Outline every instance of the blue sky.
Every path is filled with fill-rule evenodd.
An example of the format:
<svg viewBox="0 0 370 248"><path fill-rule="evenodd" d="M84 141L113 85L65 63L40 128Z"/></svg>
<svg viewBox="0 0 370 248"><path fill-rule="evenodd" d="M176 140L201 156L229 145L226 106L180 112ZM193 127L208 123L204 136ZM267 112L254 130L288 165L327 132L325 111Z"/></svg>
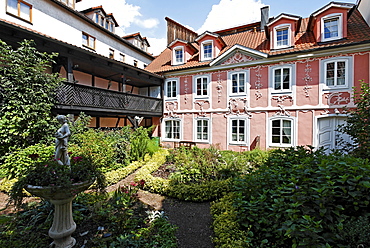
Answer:
<svg viewBox="0 0 370 248"><path fill-rule="evenodd" d="M206 31L215 31L260 20L260 8L266 5L270 5L270 17L279 15L281 13L287 13L303 17L307 17L312 13L330 2L330 0L310 0L306 1L300 0L199 0L115 0L83 0L75 5L78 10L82 10L91 7L102 5L107 13L112 13L120 26L115 32L119 35L125 35L140 32L142 36L147 37L151 47L150 52L157 56L166 47L166 24L165 17L168 17L199 33ZM356 3L358 0L348 0L344 1L336 0L337 2Z"/></svg>

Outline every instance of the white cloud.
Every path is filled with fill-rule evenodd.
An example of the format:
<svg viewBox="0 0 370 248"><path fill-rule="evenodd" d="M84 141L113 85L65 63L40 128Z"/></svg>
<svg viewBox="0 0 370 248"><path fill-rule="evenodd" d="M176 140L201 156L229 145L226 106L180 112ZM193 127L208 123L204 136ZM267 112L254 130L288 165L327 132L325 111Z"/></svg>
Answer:
<svg viewBox="0 0 370 248"><path fill-rule="evenodd" d="M158 19L154 18L150 18L145 20L136 19L135 18L134 23L138 25L140 27L144 28L149 29L157 27L159 23Z"/></svg>
<svg viewBox="0 0 370 248"><path fill-rule="evenodd" d="M220 3L212 6L212 9L208 15L206 20L199 30L196 32L200 34L206 31L215 31L229 28L258 21L260 20L260 8L264 6L260 0L220 0Z"/></svg>
<svg viewBox="0 0 370 248"><path fill-rule="evenodd" d="M149 49L148 47L149 52L155 56L159 55L162 51L163 52L167 45L167 39L165 38L151 38L147 37L148 41L150 45Z"/></svg>
<svg viewBox="0 0 370 248"><path fill-rule="evenodd" d="M143 19L140 10L141 7L126 3L126 0L87 0L76 3L76 9L80 11L92 7L96 7L101 5L106 13L113 13L114 17L118 23L121 29L116 29L116 33L119 35L125 35L125 29L131 26L132 22L138 25L143 28L150 29L158 26L159 22L156 18Z"/></svg>

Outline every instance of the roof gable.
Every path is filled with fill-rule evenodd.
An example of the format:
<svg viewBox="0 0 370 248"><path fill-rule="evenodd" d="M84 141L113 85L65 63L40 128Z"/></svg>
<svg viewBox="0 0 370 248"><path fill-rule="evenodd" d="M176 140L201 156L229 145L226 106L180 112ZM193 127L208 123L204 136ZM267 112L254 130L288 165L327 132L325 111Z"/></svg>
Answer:
<svg viewBox="0 0 370 248"><path fill-rule="evenodd" d="M261 59L267 58L268 54L259 51L246 47L236 44L229 49L225 52L220 55L220 56L210 63L210 66L219 65L233 64L251 61Z"/></svg>
<svg viewBox="0 0 370 248"><path fill-rule="evenodd" d="M223 47L225 46L225 43L220 35L218 35L218 34L207 31L205 32L196 38L195 41L199 43L207 39L208 38L209 40L209 38L213 40L217 40L219 44Z"/></svg>

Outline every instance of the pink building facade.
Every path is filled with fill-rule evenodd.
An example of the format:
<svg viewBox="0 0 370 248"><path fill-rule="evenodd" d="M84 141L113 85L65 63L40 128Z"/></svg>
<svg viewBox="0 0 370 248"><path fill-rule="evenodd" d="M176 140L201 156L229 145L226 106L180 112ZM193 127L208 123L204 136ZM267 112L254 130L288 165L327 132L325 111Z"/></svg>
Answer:
<svg viewBox="0 0 370 248"><path fill-rule="evenodd" d="M345 122L347 114L342 107L354 108L353 97L353 87L359 86L361 79L369 83L370 53L370 29L355 5L342 3L331 2L315 12L308 18L285 14L259 22L231 29L194 35L194 31L186 30L196 39L186 40L180 35L169 40L167 49L146 68L150 71L165 76L164 93L164 114L161 121L161 144L171 147L181 141L195 142L199 148L217 144L223 150L243 151L258 148L265 149L305 145L310 145L315 147L338 148L336 127ZM176 23L181 30L187 29L167 17L173 28Z"/></svg>

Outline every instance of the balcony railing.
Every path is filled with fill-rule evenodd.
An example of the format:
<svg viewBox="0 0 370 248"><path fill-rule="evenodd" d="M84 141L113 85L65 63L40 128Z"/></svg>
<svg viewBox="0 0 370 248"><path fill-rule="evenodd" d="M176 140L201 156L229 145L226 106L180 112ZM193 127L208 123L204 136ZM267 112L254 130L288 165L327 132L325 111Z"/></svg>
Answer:
<svg viewBox="0 0 370 248"><path fill-rule="evenodd" d="M162 99L155 98L138 95L93 87L79 84L64 82L57 91L56 99L57 101L57 108L62 109L71 109L85 111L109 112L113 113L143 115L147 115L158 116L162 115Z"/></svg>

